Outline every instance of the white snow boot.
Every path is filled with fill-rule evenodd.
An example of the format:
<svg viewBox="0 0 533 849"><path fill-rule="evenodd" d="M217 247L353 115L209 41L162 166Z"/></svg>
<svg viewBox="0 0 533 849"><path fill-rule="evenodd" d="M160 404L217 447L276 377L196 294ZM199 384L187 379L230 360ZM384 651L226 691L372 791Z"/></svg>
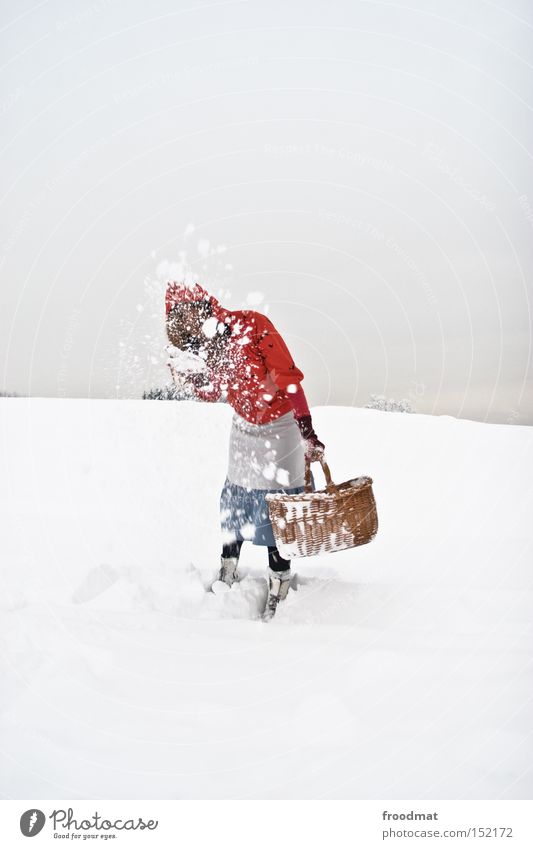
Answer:
<svg viewBox="0 0 533 849"><path fill-rule="evenodd" d="M276 612L279 602L286 599L290 585L292 576L290 568L283 571L275 571L269 568L269 593L265 609L262 616L263 621L268 621L272 619Z"/></svg>
<svg viewBox="0 0 533 849"><path fill-rule="evenodd" d="M211 587L212 593L219 594L229 591L235 581L238 581L238 557L233 557L225 558L221 556L221 564L217 579L214 582Z"/></svg>

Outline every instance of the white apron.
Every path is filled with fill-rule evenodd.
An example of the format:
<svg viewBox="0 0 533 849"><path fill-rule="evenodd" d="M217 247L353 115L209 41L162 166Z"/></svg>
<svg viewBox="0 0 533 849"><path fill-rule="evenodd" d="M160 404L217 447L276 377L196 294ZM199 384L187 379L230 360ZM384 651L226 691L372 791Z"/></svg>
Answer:
<svg viewBox="0 0 533 849"><path fill-rule="evenodd" d="M249 422L234 412L231 426L227 477L230 482L249 489L260 490L284 489L304 486L305 463L304 444L292 410L272 422L258 425Z"/></svg>

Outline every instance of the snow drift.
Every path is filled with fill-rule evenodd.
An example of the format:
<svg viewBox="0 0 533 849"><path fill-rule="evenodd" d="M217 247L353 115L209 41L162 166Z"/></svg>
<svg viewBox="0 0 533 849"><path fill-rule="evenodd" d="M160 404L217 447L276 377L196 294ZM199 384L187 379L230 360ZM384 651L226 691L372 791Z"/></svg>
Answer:
<svg viewBox="0 0 533 849"><path fill-rule="evenodd" d="M266 625L257 619L266 599L266 550L245 543L242 554L243 582L219 598L205 592L219 565L219 495L225 475L231 411L227 406L194 403L0 398L2 461L1 485L2 795L6 798L530 798L532 793L530 728L532 496L529 475L533 451L533 429L341 407L313 408L314 427L327 445L327 458L335 481L371 474L379 513L379 534L369 546L298 561L294 588L273 622Z"/></svg>

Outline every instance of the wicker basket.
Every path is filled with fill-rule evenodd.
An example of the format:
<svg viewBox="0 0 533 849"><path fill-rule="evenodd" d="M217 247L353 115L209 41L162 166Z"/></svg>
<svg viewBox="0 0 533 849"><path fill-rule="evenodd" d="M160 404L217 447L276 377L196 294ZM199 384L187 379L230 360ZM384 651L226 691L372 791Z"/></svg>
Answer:
<svg viewBox="0 0 533 849"><path fill-rule="evenodd" d="M306 460L305 471L305 491L297 494L272 493L266 494L270 517L277 546L281 556L287 559L314 555L347 549L370 542L377 533L378 521L375 501L372 488L372 478L365 476L355 478L339 484L333 483L328 465L323 457L320 461L326 478L326 489L312 492L311 485L310 463Z"/></svg>

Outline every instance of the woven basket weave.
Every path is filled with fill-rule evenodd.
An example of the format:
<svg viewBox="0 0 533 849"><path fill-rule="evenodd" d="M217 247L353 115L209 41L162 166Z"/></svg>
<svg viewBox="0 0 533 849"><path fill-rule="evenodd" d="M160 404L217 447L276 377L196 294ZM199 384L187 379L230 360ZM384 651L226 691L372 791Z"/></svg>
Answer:
<svg viewBox="0 0 533 849"><path fill-rule="evenodd" d="M311 485L310 464L306 459L305 472L305 492L296 494L270 493L265 496L267 502L275 540L281 556L287 559L314 555L347 549L370 542L377 533L378 525L377 511L370 477L362 476L336 485L332 480L330 471L325 459L320 459L326 480L326 489L312 492Z"/></svg>

